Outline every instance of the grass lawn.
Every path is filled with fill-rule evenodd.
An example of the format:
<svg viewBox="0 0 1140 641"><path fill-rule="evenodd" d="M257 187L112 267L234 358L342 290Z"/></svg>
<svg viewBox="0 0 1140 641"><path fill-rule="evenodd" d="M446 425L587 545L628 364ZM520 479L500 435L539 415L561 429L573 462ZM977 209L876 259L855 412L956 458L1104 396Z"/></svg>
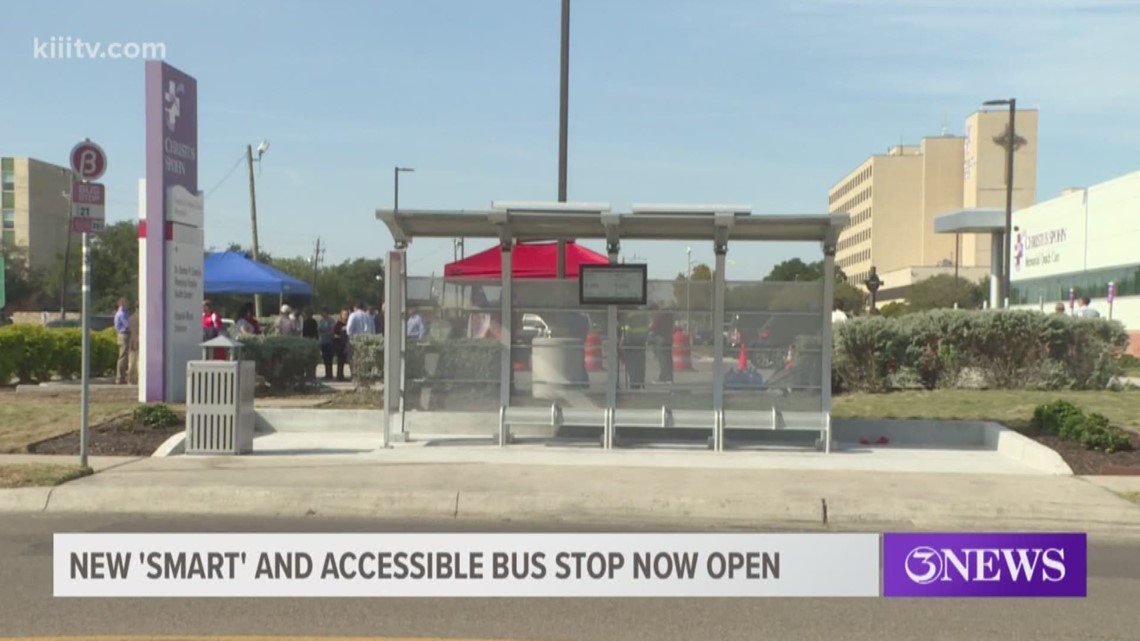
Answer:
<svg viewBox="0 0 1140 641"><path fill-rule="evenodd" d="M57 396L36 394L18 394L13 391L2 391L0 395L0 453L25 453L29 444L78 430L80 426L80 406L78 395ZM118 400L104 402L93 399L89 405L90 426L95 426L133 409L138 403Z"/></svg>
<svg viewBox="0 0 1140 641"><path fill-rule="evenodd" d="M0 465L0 489L41 486L55 486L92 474L92 469L88 467L81 467L77 465L66 465L30 463L20 464Z"/></svg>
<svg viewBox="0 0 1140 641"><path fill-rule="evenodd" d="M1040 391L1018 390L936 390L932 391L907 391L882 394L844 394L833 397L833 416L853 418L920 418L974 420L991 420L1005 424L1025 424L1032 418L1034 408L1040 404L1062 399L1072 402L1087 412L1098 412L1104 415L1116 426L1140 431L1140 391Z"/></svg>

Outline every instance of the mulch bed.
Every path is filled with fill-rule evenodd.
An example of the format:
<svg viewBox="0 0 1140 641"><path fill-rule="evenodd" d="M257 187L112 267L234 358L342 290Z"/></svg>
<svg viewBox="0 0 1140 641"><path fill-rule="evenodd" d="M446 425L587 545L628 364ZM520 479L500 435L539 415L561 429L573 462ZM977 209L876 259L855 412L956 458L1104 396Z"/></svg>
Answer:
<svg viewBox="0 0 1140 641"><path fill-rule="evenodd" d="M157 428L152 428L136 422L128 414L89 429L88 454L94 456L150 456L171 436L184 430L184 417L180 414L181 421L173 426ZM80 447L80 433L76 431L30 445L28 451L35 454L78 455Z"/></svg>
<svg viewBox="0 0 1140 641"><path fill-rule="evenodd" d="M1115 452L1110 454L1099 451L1088 450L1078 443L1064 441L1053 435L1045 433L1027 424L1006 426L1023 434L1056 451L1077 475L1140 475L1140 435L1130 432L1132 450Z"/></svg>

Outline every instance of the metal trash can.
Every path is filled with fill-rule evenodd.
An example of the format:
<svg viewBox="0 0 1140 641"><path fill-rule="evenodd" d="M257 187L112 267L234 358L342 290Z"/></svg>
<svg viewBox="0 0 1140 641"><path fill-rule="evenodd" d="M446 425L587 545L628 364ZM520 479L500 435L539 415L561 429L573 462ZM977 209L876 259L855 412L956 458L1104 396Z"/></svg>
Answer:
<svg viewBox="0 0 1140 641"><path fill-rule="evenodd" d="M254 394L256 382L255 362L250 361L235 360L210 360L192 361L187 364L186 441L185 454L231 455L252 453L256 416L254 412ZM241 345L223 335L202 344L206 358L214 349L225 348L228 354L236 357Z"/></svg>

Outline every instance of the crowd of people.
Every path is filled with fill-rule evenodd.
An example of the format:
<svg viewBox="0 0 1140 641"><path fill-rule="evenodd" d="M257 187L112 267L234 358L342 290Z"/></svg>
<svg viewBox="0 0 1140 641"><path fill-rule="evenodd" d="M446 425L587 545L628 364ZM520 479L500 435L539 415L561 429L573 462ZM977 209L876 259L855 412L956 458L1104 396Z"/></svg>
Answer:
<svg viewBox="0 0 1140 641"><path fill-rule="evenodd" d="M346 381L345 366L352 364L352 340L354 336L367 334L380 335L384 334L384 319L383 310L357 303L352 310L342 308L335 317L326 306L315 314L306 308L296 309L286 304L280 308L280 312L269 332L265 332L258 321L253 303L245 303L234 320L232 331L235 339L268 333L280 336L295 336L319 342L324 370L324 380ZM222 317L215 309L210 300L203 302L203 342L227 333ZM217 358L224 358L224 349L220 349Z"/></svg>

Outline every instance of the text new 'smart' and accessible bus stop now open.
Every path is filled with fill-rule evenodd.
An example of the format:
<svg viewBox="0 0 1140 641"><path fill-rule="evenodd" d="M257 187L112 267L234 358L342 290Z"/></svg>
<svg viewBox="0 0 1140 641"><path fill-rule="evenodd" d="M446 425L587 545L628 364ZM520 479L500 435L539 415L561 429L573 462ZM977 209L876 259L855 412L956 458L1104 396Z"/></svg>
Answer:
<svg viewBox="0 0 1140 641"><path fill-rule="evenodd" d="M635 205L629 213L616 213L604 204L495 202L489 211L376 210L395 241L385 263L384 443L449 435L490 436L502 447L525 437L599 439L603 448L642 441L706 443L715 450L760 443L794 443L797 438L826 451L831 451L831 317L836 243L849 215L752 215L750 207L735 205ZM810 282L737 281L725 270L729 250L754 251L764 242L819 242L824 257L823 279ZM455 238L496 240L502 269L474 276L428 277L408 274L406 257L415 238ZM711 243L716 257L712 281L648 280L644 266L621 262L623 240ZM577 239L605 240L607 265L575 264L559 278L531 270L513 269L514 249L534 243Z"/></svg>

